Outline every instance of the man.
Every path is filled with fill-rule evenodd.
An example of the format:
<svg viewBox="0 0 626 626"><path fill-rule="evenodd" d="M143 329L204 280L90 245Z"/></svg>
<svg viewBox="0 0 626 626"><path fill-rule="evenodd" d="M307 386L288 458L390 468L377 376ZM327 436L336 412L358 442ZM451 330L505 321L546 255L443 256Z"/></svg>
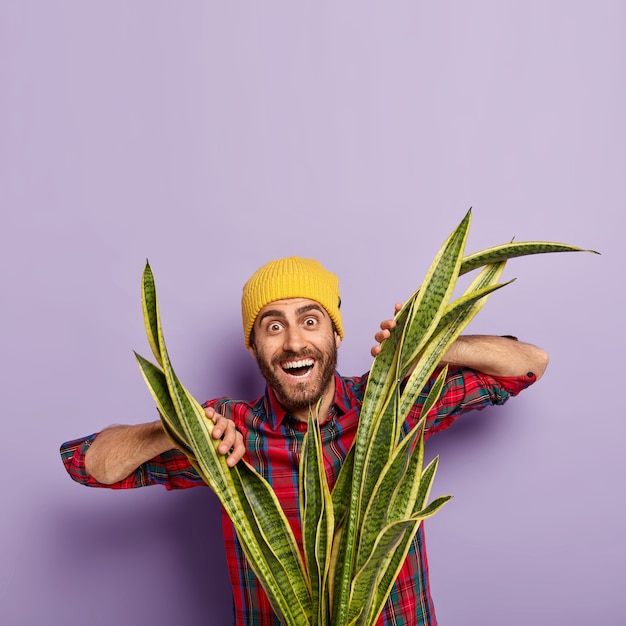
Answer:
<svg viewBox="0 0 626 626"><path fill-rule="evenodd" d="M322 435L326 472L332 487L355 434L367 377L345 378L336 373L337 351L344 335L337 277L314 260L291 257L270 262L258 270L243 287L242 310L245 343L268 383L264 396L251 403L219 398L206 402L206 416L214 422L213 437L222 439L219 449L231 466L244 457L272 484L298 541L301 537L298 507L297 469L310 406L321 399ZM502 403L540 378L547 365L547 355L540 349L509 337L461 336L443 357L450 369L442 396L427 417L426 436L447 427L464 411ZM73 479L90 486L128 488L160 483L169 489L190 487L204 484L181 452L173 448L158 421L150 424L112 427L92 436L63 444L61 451L67 469ZM436 621L430 595L422 526L421 525L378 624L435 625ZM259 583L245 559L229 519L224 514L223 529L237 626L279 624ZM415 424L425 397L420 397L407 418L407 428ZM379 343L389 336L394 320L387 320L375 336ZM374 356L379 350L378 345L371 350Z"/></svg>

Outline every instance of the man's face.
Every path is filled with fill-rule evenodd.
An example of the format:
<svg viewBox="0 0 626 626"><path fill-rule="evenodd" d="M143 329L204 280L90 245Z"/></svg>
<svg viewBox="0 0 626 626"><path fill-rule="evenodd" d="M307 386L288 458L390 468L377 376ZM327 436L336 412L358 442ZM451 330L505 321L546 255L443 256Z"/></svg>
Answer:
<svg viewBox="0 0 626 626"><path fill-rule="evenodd" d="M256 359L263 375L284 408L295 416L306 419L310 406L315 404L321 397L334 391L334 375L340 338L334 330L329 315L319 303L306 298L295 298L276 301L265 306L259 313L254 324L254 341L250 351Z"/></svg>

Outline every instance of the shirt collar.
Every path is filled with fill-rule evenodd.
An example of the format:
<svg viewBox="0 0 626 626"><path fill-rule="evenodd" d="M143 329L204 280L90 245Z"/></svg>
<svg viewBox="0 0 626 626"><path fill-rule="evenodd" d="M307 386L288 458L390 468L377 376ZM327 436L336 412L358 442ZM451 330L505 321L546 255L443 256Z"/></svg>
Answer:
<svg viewBox="0 0 626 626"><path fill-rule="evenodd" d="M290 416L280 404L277 399L273 389L266 385L265 400L267 412L267 419L270 426L274 431L280 428L285 418ZM330 408L330 412L334 408L336 412L343 414L348 412L351 408L350 397L343 378L335 371L335 392L333 402Z"/></svg>

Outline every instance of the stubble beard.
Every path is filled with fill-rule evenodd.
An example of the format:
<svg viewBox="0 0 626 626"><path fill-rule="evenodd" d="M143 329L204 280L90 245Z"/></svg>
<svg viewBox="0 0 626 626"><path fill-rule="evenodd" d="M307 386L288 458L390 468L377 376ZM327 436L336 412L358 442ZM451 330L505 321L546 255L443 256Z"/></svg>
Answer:
<svg viewBox="0 0 626 626"><path fill-rule="evenodd" d="M257 352L256 358L259 368L268 385L273 389L278 399L286 410L298 410L314 406L321 397L333 378L337 363L337 349L334 340L332 336L322 351L312 348L296 353L284 352L274 356L270 361ZM317 371L314 379L299 383L295 381L291 383L285 383L275 371L282 370L280 363L285 361L302 359L308 357L315 359Z"/></svg>

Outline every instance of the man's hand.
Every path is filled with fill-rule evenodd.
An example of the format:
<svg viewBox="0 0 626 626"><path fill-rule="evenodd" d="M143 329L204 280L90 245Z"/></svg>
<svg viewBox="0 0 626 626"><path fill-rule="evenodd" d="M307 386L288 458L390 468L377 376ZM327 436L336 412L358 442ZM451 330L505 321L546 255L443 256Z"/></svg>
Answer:
<svg viewBox="0 0 626 626"><path fill-rule="evenodd" d="M128 426L114 426L101 431L85 454L85 468L88 474L103 484L113 484L127 477L143 463L175 447L165 433L160 420L151 423ZM236 430L234 423L208 407L205 411L207 416L215 424L212 435L216 439L223 439L218 448L219 454L228 455L226 461L228 466L232 467L240 460L245 452L242 435Z"/></svg>
<svg viewBox="0 0 626 626"><path fill-rule="evenodd" d="M216 412L213 408L207 407L205 411L206 416L215 424L212 433L213 439L222 439L218 447L218 452L223 455L228 455L226 462L229 467L233 467L243 456L245 452L245 448L242 435L236 428L234 422Z"/></svg>
<svg viewBox="0 0 626 626"><path fill-rule="evenodd" d="M371 354L374 358L380 353L382 342L390 336L390 330L396 327L396 322L394 318L390 318L381 322L380 326L381 330L377 331L374 337L378 343L371 348ZM402 308L402 303L395 303L395 313L397 314Z"/></svg>
<svg viewBox="0 0 626 626"><path fill-rule="evenodd" d="M518 376L527 376L536 380L542 377L549 362L547 353L538 347L519 341L509 337L472 335L462 335L452 344L443 356L441 363L457 367L467 367L489 375L505 377ZM382 321L380 325L381 330L377 331L374 337L378 343L371 348L371 353L374 358L381 352L381 343L390 336L390 330L396 327L395 318ZM402 309L402 303L395 303L395 310L396 314Z"/></svg>

